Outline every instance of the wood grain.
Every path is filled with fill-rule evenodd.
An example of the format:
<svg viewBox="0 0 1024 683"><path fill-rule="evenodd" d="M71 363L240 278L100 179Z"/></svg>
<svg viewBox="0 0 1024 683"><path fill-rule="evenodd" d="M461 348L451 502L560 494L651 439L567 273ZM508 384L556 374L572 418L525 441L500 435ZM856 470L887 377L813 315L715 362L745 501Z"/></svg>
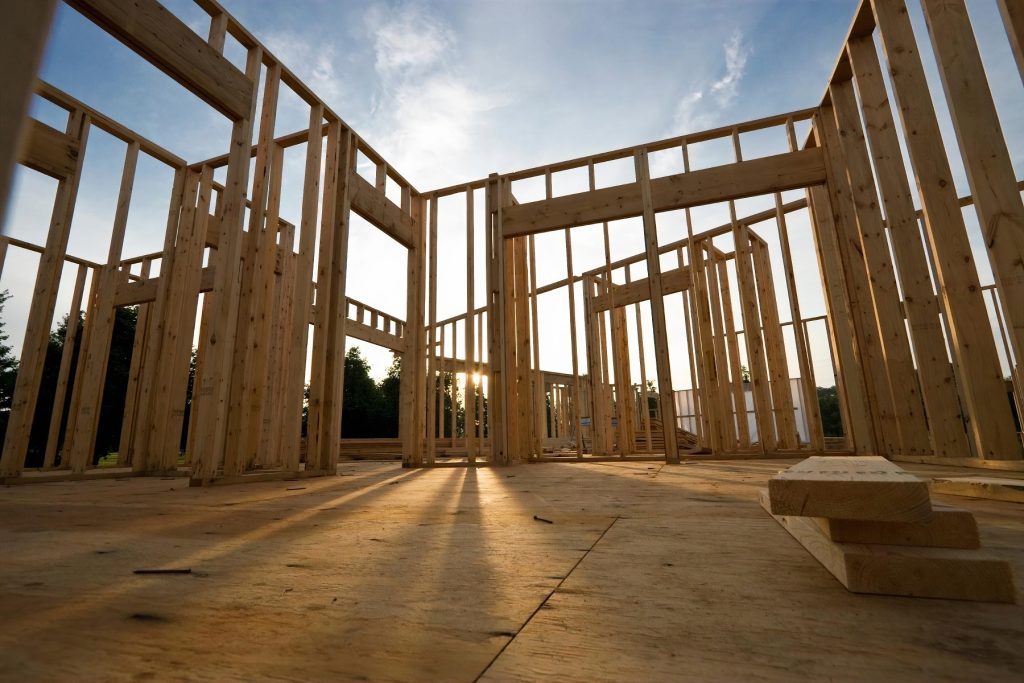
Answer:
<svg viewBox="0 0 1024 683"><path fill-rule="evenodd" d="M1015 587L1010 563L984 552L958 549L842 543L832 542L811 518L773 514L768 492L762 490L758 496L762 506L841 583L851 592L875 594L1010 603L1015 602Z"/></svg>
<svg viewBox="0 0 1024 683"><path fill-rule="evenodd" d="M769 480L772 514L864 520L918 522L927 520L931 513L927 483L921 479L878 456L848 457L834 457L814 456L776 475Z"/></svg>

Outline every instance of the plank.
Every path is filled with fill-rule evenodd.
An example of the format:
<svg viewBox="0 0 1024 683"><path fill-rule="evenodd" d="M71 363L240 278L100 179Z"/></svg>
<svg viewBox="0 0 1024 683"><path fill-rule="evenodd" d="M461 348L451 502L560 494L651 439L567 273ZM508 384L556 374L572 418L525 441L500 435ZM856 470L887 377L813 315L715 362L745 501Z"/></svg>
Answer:
<svg viewBox="0 0 1024 683"><path fill-rule="evenodd" d="M852 322L852 329L862 372L865 391L865 406L874 432L874 452L885 455L899 452L899 427L896 420L891 390L871 292L870 276L864 260L858 232L857 213L851 187L845 169L847 165L831 105L821 107L821 113L814 118L814 131L820 145L824 147L828 161L829 182L828 187L833 215L832 225L836 234L836 242L842 266L841 273L845 276Z"/></svg>
<svg viewBox="0 0 1024 683"><path fill-rule="evenodd" d="M507 464L508 441L506 429L508 412L504 400L506 375L504 345L505 336L504 263L505 253L501 228L503 212L503 181L496 173L488 177L485 199L486 203L485 224L488 290L487 294L488 346L488 400L490 444L490 461L495 465Z"/></svg>
<svg viewBox="0 0 1024 683"><path fill-rule="evenodd" d="M45 450L43 468L49 468L54 465L58 446L60 428L65 410L65 401L70 379L70 369L76 346L74 342L78 334L85 280L88 270L86 266L79 266L74 287L67 325L66 326L56 388L52 403L52 409Z"/></svg>
<svg viewBox="0 0 1024 683"><path fill-rule="evenodd" d="M77 171L58 183L44 250L39 261L14 390L0 464L0 476L15 476L22 468L28 447L52 320L78 192L84 154L79 153ZM79 141L80 150L85 151L90 127L89 117L81 112L73 112L69 117L66 132Z"/></svg>
<svg viewBox="0 0 1024 683"><path fill-rule="evenodd" d="M930 270L896 130L896 125L883 79L879 59L873 38L867 36L850 40L847 47L864 118L865 127L884 208L903 297L902 302L907 321L928 421L932 450L935 455L960 455L969 452L969 447L953 371L946 348L938 302L930 277Z"/></svg>
<svg viewBox="0 0 1024 683"><path fill-rule="evenodd" d="M466 211L466 316L464 329L465 351L465 366L464 370L465 386L464 427L468 464L475 463L477 450L476 431L477 416L475 409L475 393L478 389L478 384L472 381L475 356L475 335L474 320L475 298L475 235L474 190L468 186L465 193Z"/></svg>
<svg viewBox="0 0 1024 683"><path fill-rule="evenodd" d="M353 211L408 249L415 245L415 226L412 216L406 212L385 196L384 192L372 185L354 170L351 175L352 191L351 207Z"/></svg>
<svg viewBox="0 0 1024 683"><path fill-rule="evenodd" d="M623 285L613 285L614 295L608 294L600 294L595 297L594 305L597 312L609 310L614 302L614 307L621 307L646 301L650 299L650 278L642 278ZM681 292L690 288L691 276L688 266L667 270L662 273L662 296Z"/></svg>
<svg viewBox="0 0 1024 683"><path fill-rule="evenodd" d="M582 387L579 371L579 364L577 334L576 301L576 286L573 280L574 276L573 256L570 229L566 228L564 232L565 253L566 261L566 273L569 281L568 288L568 317L570 332L569 338L573 381L571 398L572 404L573 428L576 440L576 450L577 458L583 459L583 437L582 412L581 408L584 404Z"/></svg>
<svg viewBox="0 0 1024 683"><path fill-rule="evenodd" d="M1024 6L1018 0L998 0L999 9L1004 22L1007 34L1022 80L1024 82Z"/></svg>
<svg viewBox="0 0 1024 683"><path fill-rule="evenodd" d="M80 151L78 141L70 135L57 130L37 120L29 118L26 124L25 137L18 160L22 165L59 180L63 179L74 173Z"/></svg>
<svg viewBox="0 0 1024 683"><path fill-rule="evenodd" d="M259 149L252 170L251 192L248 196L248 226L242 237L239 294L235 304L233 346L231 357L231 374L228 392L226 447L223 462L224 476L242 474L255 459L254 434L258 434L259 412L263 390L263 377L259 370L265 355L262 336L265 329L266 311L263 302L266 281L272 277L266 270L267 252L276 250L276 226L267 227L268 207L275 175L273 166L278 153L272 142L277 113L281 68L279 64L266 69L262 94L258 134Z"/></svg>
<svg viewBox="0 0 1024 683"><path fill-rule="evenodd" d="M796 423L785 343L782 332L770 257L767 245L763 240L752 242L754 273L761 313L761 324L765 342L774 418L779 449L788 449L799 448L800 442Z"/></svg>
<svg viewBox="0 0 1024 683"><path fill-rule="evenodd" d="M824 188L818 187L807 192L811 206L810 217L819 269L823 278L825 304L834 366L837 370L837 387L840 398L845 436L855 451L864 454L874 451L875 435L871 424L864 375L854 339L853 319L847 287L843 274L832 210L828 194Z"/></svg>
<svg viewBox="0 0 1024 683"><path fill-rule="evenodd" d="M868 287L889 387L892 395L893 412L898 430L900 452L906 454L926 454L932 449L929 436L903 312L900 308L900 296L885 228L879 207L878 196L855 94L850 81L831 85L830 89L839 142L842 147L857 227L853 245L859 240L860 254L868 274Z"/></svg>
<svg viewBox="0 0 1024 683"><path fill-rule="evenodd" d="M1024 358L1024 206L1014 168L965 3L961 0L924 0L922 4L942 83L985 243L1005 318L1012 355L1021 363ZM1007 459L1021 458L1020 442L1015 450L1000 453L996 457Z"/></svg>
<svg viewBox="0 0 1024 683"><path fill-rule="evenodd" d="M147 347L147 339L153 326L150 313L152 306L145 304L139 306L138 310L126 391L125 408L122 419L121 434L119 440L117 465L131 468L136 448L137 438L137 425L136 418L140 405L142 371L145 366L145 355ZM144 280L149 277L152 261L148 259L141 264L141 276Z"/></svg>
<svg viewBox="0 0 1024 683"><path fill-rule="evenodd" d="M668 340L662 278L655 213L654 190L650 175L648 156L646 150L638 150L634 156L636 178L641 190L641 205L651 294L651 308L653 335L655 347L655 364L659 396L660 414L664 425L665 461L670 464L679 462L679 455L676 430L676 418L670 359L668 351Z"/></svg>
<svg viewBox="0 0 1024 683"><path fill-rule="evenodd" d="M1010 603L1015 602L1015 589L1010 562L978 550L842 543L830 541L812 518L778 515L771 511L768 495L762 490L759 497L762 506L782 526L849 591L859 593Z"/></svg>
<svg viewBox="0 0 1024 683"><path fill-rule="evenodd" d="M804 187L823 183L825 179L824 162L820 150L808 149L659 178L650 181L652 210L659 212ZM511 237L638 216L644 211L640 185L636 182L507 207L503 216L503 236Z"/></svg>
<svg viewBox="0 0 1024 683"><path fill-rule="evenodd" d="M148 441L144 454L146 462L134 462L134 468L156 471L171 469L178 463L193 337L202 271L203 249L209 218L213 173L212 169L205 168L200 172L190 171L186 200L178 227L172 262L160 270L168 279L161 304L163 322L158 360L151 393L149 414L141 438ZM193 418L199 412L193 400Z"/></svg>
<svg viewBox="0 0 1024 683"><path fill-rule="evenodd" d="M113 303L122 252L139 153L139 143L132 143L126 150L106 265L96 273L97 280L96 295L93 301L93 316L87 320L85 337L79 355L72 409L76 411L75 430L66 441L67 460L74 472L81 472L91 462L99 421L111 342L116 316L116 310Z"/></svg>
<svg viewBox="0 0 1024 683"><path fill-rule="evenodd" d="M754 405L754 416L757 429L757 440L763 453L774 451L778 446L770 392L768 367L764 339L762 335L759 303L757 297L750 236L747 227L736 220L735 202L729 201L730 218L733 222L733 237L736 254L736 268L741 317ZM723 298L731 307L731 301Z"/></svg>
<svg viewBox="0 0 1024 683"><path fill-rule="evenodd" d="M1024 480L1017 479L990 477L944 477L932 479L932 491L936 493L1024 503Z"/></svg>
<svg viewBox="0 0 1024 683"><path fill-rule="evenodd" d="M256 99L254 95L249 103L246 116L233 124L231 152L221 201L222 235L217 254L218 267L213 289L207 296L212 297L210 323L200 341L200 348L206 350L195 378L196 393L204 408L192 416L191 427L194 431L195 452L188 453L193 465L192 478L206 482L214 477L226 452L225 444L235 331L238 314L239 283L246 190L248 185L252 140L252 120L255 115ZM263 49L256 47L248 50L245 74L253 81L258 80Z"/></svg>
<svg viewBox="0 0 1024 683"><path fill-rule="evenodd" d="M931 518L923 522L896 522L817 518L812 518L825 535L833 542L972 549L980 548L980 540L977 522L971 513L960 508L933 503Z"/></svg>
<svg viewBox="0 0 1024 683"><path fill-rule="evenodd" d="M312 276L317 224L317 215L320 196L320 175L322 163L323 133L323 105L316 104L310 107L309 126L306 138L306 149L302 193L298 256L295 268L293 318L288 332L291 336L287 366L285 402L292 404L285 416L282 432L282 461L284 469L297 470L299 466L301 434L301 405L303 401L309 332L309 312L313 297Z"/></svg>
<svg viewBox="0 0 1024 683"><path fill-rule="evenodd" d="M931 513L927 482L904 470L879 456L832 457L826 456L813 456L775 475L769 481L772 514L864 520L917 522L927 520Z"/></svg>
<svg viewBox="0 0 1024 683"><path fill-rule="evenodd" d="M942 137L904 0L871 1L904 131L912 131L913 135L905 135L907 149L917 182L924 222L940 292L943 298L952 349L961 382L962 396L969 418L968 424L975 456L988 459L1014 458L1020 447L1010 417L1010 405L1003 397L1005 392L992 331L947 156L942 146L934 143Z"/></svg>
<svg viewBox="0 0 1024 683"><path fill-rule="evenodd" d="M405 339L406 350L402 358L402 370L400 382L401 404L399 413L403 466L414 467L422 464L426 413L424 403L426 392L424 314L426 289L425 284L426 237L424 200L420 196L408 198L414 222L416 239L414 247L409 249L407 257L407 290Z"/></svg>
<svg viewBox="0 0 1024 683"><path fill-rule="evenodd" d="M70 5L206 102L234 121L248 118L254 87L253 82L184 23L155 0L68 0Z"/></svg>

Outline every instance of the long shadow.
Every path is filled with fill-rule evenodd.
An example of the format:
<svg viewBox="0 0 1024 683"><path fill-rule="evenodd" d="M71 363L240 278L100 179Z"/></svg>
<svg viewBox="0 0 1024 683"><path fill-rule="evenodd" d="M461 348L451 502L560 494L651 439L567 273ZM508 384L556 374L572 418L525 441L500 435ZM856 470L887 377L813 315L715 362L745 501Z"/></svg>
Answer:
<svg viewBox="0 0 1024 683"><path fill-rule="evenodd" d="M393 469L375 472L353 479L343 478L304 480L301 487L294 487L288 482L253 483L229 490L242 495L257 493L268 494L259 497L209 503L211 489L171 488L181 496L173 501L160 501L156 512L151 500L140 500L139 505L109 505L110 514L123 513L126 507L133 512L142 511L146 513L133 517L119 516L116 532L128 535L143 531L147 534L167 536L187 536L199 529L210 535L226 535L231 532L208 530L212 518L205 517L184 522L175 520L173 514L178 507L192 516L203 510L217 514L214 520L218 526L236 529L235 533L245 533L252 530L250 514L252 507L268 503L313 503L324 495L336 493L339 489L359 490L406 477L416 471ZM108 523L104 520L93 522L69 522L69 517L65 514L63 505L73 512L83 505L74 501L75 487L91 485L114 487L110 482L76 482L67 489L66 502L42 501L8 501L23 508L34 507L39 508L39 515L34 517L32 526L17 531L67 530L69 526L104 528ZM153 495L154 491L149 490L136 493L117 491L111 499L121 501L128 497L144 499ZM281 495L290 488L313 489L306 495ZM77 555L76 554L50 556L53 560L70 561ZM129 479L132 484L145 482L147 489L153 485L153 480ZM155 523L155 517L168 516L165 524ZM290 505L291 509L308 508L310 505ZM214 490L220 493L229 489Z"/></svg>
<svg viewBox="0 0 1024 683"><path fill-rule="evenodd" d="M283 517L236 535L218 540L211 546L202 547L184 556L168 553L167 564L177 567L194 567L197 571L196 577L204 580L189 582L189 595L194 596L200 593L220 589L216 581L206 580L213 577L202 569L227 555L244 553L257 544L267 547L298 540L283 538L293 527L319 513L358 502L364 506L383 496L395 494L396 490L389 487L390 481L422 477L423 470L399 470L395 475L361 489L348 492L326 502L316 501L312 510L307 507L287 517ZM110 602L144 596L151 588L150 582L142 581L134 588L117 582L125 579L112 579L109 587L97 592L103 595L98 599L94 592L88 601L67 601L57 610L39 610L17 624L17 630L21 639L42 641L59 642L59 634L64 631L66 620L83 617L89 613L106 610ZM209 519L203 518L192 523L175 526L176 535L186 535L189 530L200 530L209 525ZM244 518L252 511L241 510L230 513L232 517ZM342 485L326 487L323 492L328 493ZM164 566L160 559L152 558L155 566ZM91 557L92 553L81 553L80 556ZM116 554L111 554L111 558L116 560ZM126 575L129 567L123 567Z"/></svg>

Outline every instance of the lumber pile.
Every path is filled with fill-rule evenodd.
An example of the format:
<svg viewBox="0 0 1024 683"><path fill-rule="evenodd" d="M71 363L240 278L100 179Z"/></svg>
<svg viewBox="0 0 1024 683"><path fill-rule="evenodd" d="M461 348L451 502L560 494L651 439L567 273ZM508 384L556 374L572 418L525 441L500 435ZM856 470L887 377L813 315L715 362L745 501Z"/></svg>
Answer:
<svg viewBox="0 0 1024 683"><path fill-rule="evenodd" d="M855 457L811 457L769 479L769 487L760 491L760 505L851 592L889 595L1001 602L1015 602L1014 580L1010 563L981 550L977 524L969 511L930 502L928 483L883 458L875 456Z"/></svg>

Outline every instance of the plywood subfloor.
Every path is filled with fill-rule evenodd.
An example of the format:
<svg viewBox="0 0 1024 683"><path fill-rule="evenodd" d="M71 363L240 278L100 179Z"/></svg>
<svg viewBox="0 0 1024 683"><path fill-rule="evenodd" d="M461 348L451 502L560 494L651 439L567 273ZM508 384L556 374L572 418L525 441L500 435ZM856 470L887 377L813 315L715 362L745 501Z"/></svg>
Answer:
<svg viewBox="0 0 1024 683"><path fill-rule="evenodd" d="M129 479L0 488L0 680L318 681L917 680L1015 680L1024 667L1024 607L849 594L757 505L757 490L785 461L664 465L656 463L546 464L504 469L403 470L391 463L345 463L336 478L191 489L183 479ZM985 546L1015 561L1018 583L1024 574L1024 504L936 496L976 512ZM138 568L192 568L192 575L134 575ZM920 473L951 474L950 468L909 465Z"/></svg>

